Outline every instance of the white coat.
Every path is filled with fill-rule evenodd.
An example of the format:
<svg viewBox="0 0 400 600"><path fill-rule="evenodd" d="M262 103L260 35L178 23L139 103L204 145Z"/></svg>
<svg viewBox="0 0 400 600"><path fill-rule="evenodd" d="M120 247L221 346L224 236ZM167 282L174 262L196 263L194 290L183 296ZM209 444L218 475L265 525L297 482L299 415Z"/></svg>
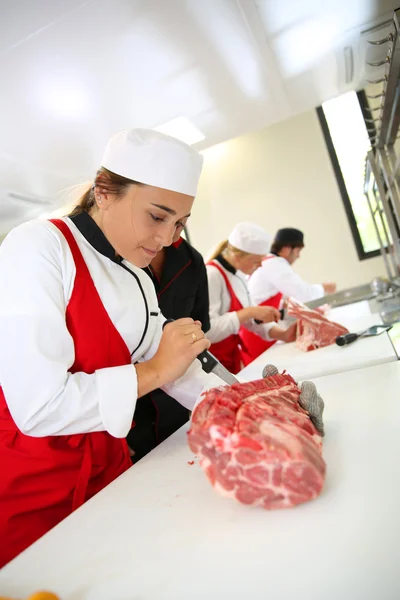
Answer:
<svg viewBox="0 0 400 600"><path fill-rule="evenodd" d="M22 433L36 437L105 431L116 437L124 438L130 429L138 395L136 370L133 364L101 369L92 374L80 372L72 374L68 370L74 362L74 344L65 322L66 309L74 286L75 266L69 246L60 231L50 221L31 221L16 228L7 236L0 248L0 381L11 415ZM86 238L70 218L64 219L76 239L102 302L112 322L124 340L132 356L132 363L148 360L155 354L161 337L164 318L159 309L153 283L145 272L126 261L121 262L128 270L112 258L113 249L92 219L87 215L92 224ZM205 388L221 385L221 379L203 372L199 361L195 360L184 375L174 383L162 388L190 411Z"/></svg>
<svg viewBox="0 0 400 600"><path fill-rule="evenodd" d="M231 304L231 298L222 275L213 265L207 265L207 272L210 304L209 308L210 320L210 328L206 335L209 340L213 343L221 341L233 334L237 334L241 326L236 312L228 312ZM222 264L218 262L226 274L236 296L244 308L256 305L249 292L246 275L239 270L231 269L227 270ZM247 329L257 334L264 339L269 341L271 339L268 334L269 330L276 324L275 322L257 325L253 320L250 320L243 324Z"/></svg>
<svg viewBox="0 0 400 600"><path fill-rule="evenodd" d="M257 305L261 304L278 293L282 293L284 296L293 297L302 302L307 302L318 298L324 296L324 287L320 284L310 284L306 282L295 272L290 264L285 258L271 255L267 259L263 261L262 266L256 270L250 278L248 284L250 293L254 301Z"/></svg>

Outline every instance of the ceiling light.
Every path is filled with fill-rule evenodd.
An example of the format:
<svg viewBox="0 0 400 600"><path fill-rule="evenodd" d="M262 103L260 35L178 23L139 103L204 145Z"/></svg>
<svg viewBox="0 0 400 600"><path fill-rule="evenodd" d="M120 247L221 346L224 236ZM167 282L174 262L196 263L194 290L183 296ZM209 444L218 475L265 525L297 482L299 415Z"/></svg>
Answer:
<svg viewBox="0 0 400 600"><path fill-rule="evenodd" d="M192 145L205 139L205 135L199 130L185 117L178 117L164 124L154 128L157 131L174 137L190 145Z"/></svg>

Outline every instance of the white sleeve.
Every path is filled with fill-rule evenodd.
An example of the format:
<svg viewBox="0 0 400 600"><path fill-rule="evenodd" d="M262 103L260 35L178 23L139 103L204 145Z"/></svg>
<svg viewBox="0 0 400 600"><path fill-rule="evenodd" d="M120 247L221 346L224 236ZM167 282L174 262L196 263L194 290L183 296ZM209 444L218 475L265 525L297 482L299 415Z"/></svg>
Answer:
<svg viewBox="0 0 400 600"><path fill-rule="evenodd" d="M228 312L230 304L230 297L223 278L217 269L214 267L207 265L207 272L209 292L209 305L210 327L206 334L208 339L213 343L221 341L233 334L237 334L240 328L240 323L236 312Z"/></svg>
<svg viewBox="0 0 400 600"><path fill-rule="evenodd" d="M178 379L174 382L166 385L161 388L168 394L189 410L192 410L203 392L211 388L227 384L214 374L208 374L203 371L199 360L195 359L189 367L183 376ZM157 328L150 347L146 353L141 358L139 362L145 361L151 359L154 355L159 345L162 334L162 325L166 318L160 313L158 318Z"/></svg>
<svg viewBox="0 0 400 600"><path fill-rule="evenodd" d="M62 268L63 252L58 236L46 223L30 222L18 227L9 234L0 248L0 382L11 414L18 428L25 434L35 437L105 431L116 437L125 437L131 426L137 398L137 382L136 369L131 365L101 369L92 374L80 372L72 374L68 371L75 359L74 342L66 326L65 314L68 295L73 286L73 281L67 281Z"/></svg>
<svg viewBox="0 0 400 600"><path fill-rule="evenodd" d="M265 273L268 273L268 279L274 286L278 290L284 295L289 297L291 296L302 302L307 302L318 298L324 296L324 287L320 284L310 284L306 282L297 274L286 260L278 258L279 259L271 259L266 267ZM259 270L263 270L262 266Z"/></svg>

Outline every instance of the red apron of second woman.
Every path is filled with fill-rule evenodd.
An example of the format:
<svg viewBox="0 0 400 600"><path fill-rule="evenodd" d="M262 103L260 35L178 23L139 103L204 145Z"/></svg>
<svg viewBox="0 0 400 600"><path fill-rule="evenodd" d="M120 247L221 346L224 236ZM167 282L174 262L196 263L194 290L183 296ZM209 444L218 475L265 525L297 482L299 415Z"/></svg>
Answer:
<svg viewBox="0 0 400 600"><path fill-rule="evenodd" d="M243 339L246 350L246 360L250 363L276 343L276 340L268 341L265 340L256 334L244 328ZM279 292L258 305L263 306L270 306L277 309L280 309L283 293ZM264 257L263 261L274 259L274 255Z"/></svg>
<svg viewBox="0 0 400 600"><path fill-rule="evenodd" d="M125 439L114 438L107 432L99 432L36 438L21 434L9 413L4 394L0 387L0 514L0 568L130 467L131 463ZM69 368L70 373L81 372L91 374L99 369L131 364L130 353L124 341L110 319L95 287L86 264L73 235L64 221L56 219L52 223L62 232L68 243L76 266L76 273L73 291L66 312L66 325L74 341L75 351L75 363Z"/></svg>
<svg viewBox="0 0 400 600"><path fill-rule="evenodd" d="M237 334L233 334L222 340L211 345L210 351L231 373L236 374L245 366L249 364L248 355L244 347L243 333L244 329L242 326ZM207 264L217 268L224 280L231 299L231 303L228 312L236 312L244 308L235 294L226 274L221 266L216 261L212 261Z"/></svg>

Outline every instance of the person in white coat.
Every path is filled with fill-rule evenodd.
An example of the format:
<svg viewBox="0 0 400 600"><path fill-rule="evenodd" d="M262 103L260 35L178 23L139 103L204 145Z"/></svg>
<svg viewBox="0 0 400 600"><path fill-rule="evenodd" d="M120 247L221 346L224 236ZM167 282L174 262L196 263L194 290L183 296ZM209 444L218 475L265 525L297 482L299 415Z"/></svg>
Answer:
<svg viewBox="0 0 400 600"><path fill-rule="evenodd" d="M161 388L191 411L203 390L223 383L217 376L204 374L196 357L210 346L201 328L201 323L190 318L179 319L163 328L165 320L159 309L153 283L143 270L164 246L168 246L189 218L202 166L202 156L182 142L151 130L138 129L122 131L110 140L93 184L69 218L31 221L17 227L7 236L0 249L0 517L0 567L6 563L132 465L125 437L132 426L137 399L157 388Z"/></svg>
<svg viewBox="0 0 400 600"><path fill-rule="evenodd" d="M304 303L335 292L337 285L333 283L311 284L303 280L294 270L292 266L298 259L304 246L304 234L299 230L292 228L285 228L278 231L272 244L270 252L262 262L261 268L256 271L249 280L249 288L253 298L258 305L278 307L283 296L292 297ZM279 301L270 304L270 302L279 293Z"/></svg>
<svg viewBox="0 0 400 600"><path fill-rule="evenodd" d="M245 340L247 334L252 333L255 338L271 341L281 340L286 342L294 340L295 332L294 325L285 330L277 326L276 322L281 318L277 308L256 306L249 292L247 282L248 277L261 266L262 260L269 250L270 238L262 228L253 223L241 222L231 232L228 239L220 244L208 262L207 267L210 307L210 328L206 334L212 345L210 350L226 368L235 373L250 362L249 349Z"/></svg>
<svg viewBox="0 0 400 600"><path fill-rule="evenodd" d="M302 302L307 302L321 297L336 291L336 283L311 284L303 280L294 270L292 266L299 257L304 246L304 233L296 228L283 228L278 231L271 246L270 253L263 259L261 267L252 274L249 281L249 289L255 303L260 306L268 306L278 308L283 306L284 297L293 297ZM251 346L253 360L270 346L259 341Z"/></svg>

